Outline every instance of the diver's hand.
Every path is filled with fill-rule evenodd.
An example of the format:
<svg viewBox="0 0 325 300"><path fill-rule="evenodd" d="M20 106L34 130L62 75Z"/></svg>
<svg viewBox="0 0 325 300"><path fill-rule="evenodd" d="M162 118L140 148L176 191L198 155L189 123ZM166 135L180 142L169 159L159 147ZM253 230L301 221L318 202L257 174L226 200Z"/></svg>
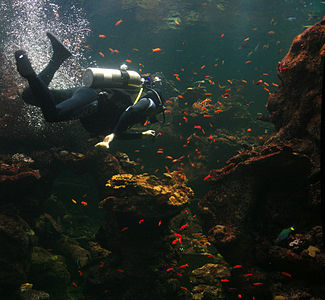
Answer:
<svg viewBox="0 0 325 300"><path fill-rule="evenodd" d="M156 136L156 132L153 130L148 130L143 132L142 131L142 136L145 138L150 137L154 137Z"/></svg>
<svg viewBox="0 0 325 300"><path fill-rule="evenodd" d="M113 133L111 134L106 136L103 140L103 141L96 144L95 147L104 147L108 149L109 149L109 144L114 140L115 136L115 134Z"/></svg>

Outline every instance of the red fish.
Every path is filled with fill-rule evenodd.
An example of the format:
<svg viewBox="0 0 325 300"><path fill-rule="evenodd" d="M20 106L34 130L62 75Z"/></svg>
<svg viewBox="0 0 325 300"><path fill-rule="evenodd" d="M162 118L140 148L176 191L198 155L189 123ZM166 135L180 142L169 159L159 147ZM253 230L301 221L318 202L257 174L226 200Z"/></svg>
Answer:
<svg viewBox="0 0 325 300"><path fill-rule="evenodd" d="M122 19L118 20L115 24L115 26L117 26L123 22L123 20Z"/></svg>
<svg viewBox="0 0 325 300"><path fill-rule="evenodd" d="M183 225L182 225L179 230L182 230L189 226L187 223Z"/></svg>
<svg viewBox="0 0 325 300"><path fill-rule="evenodd" d="M202 180L205 181L211 177L210 173L209 175L208 175Z"/></svg>
<svg viewBox="0 0 325 300"><path fill-rule="evenodd" d="M256 85L258 85L264 82L262 81L264 80L258 80L256 83Z"/></svg>
<svg viewBox="0 0 325 300"><path fill-rule="evenodd" d="M190 266L188 264L184 264L184 265L179 266L179 268L184 268Z"/></svg>

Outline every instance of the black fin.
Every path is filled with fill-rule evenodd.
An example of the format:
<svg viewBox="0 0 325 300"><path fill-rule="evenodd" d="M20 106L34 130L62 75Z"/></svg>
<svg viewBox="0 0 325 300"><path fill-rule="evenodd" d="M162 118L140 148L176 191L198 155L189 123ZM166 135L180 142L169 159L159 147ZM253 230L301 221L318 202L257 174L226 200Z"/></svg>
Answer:
<svg viewBox="0 0 325 300"><path fill-rule="evenodd" d="M52 45L53 52L53 56L52 59L60 63L62 63L65 59L69 58L72 54L71 53L57 37L50 32L46 32L47 37L49 38Z"/></svg>

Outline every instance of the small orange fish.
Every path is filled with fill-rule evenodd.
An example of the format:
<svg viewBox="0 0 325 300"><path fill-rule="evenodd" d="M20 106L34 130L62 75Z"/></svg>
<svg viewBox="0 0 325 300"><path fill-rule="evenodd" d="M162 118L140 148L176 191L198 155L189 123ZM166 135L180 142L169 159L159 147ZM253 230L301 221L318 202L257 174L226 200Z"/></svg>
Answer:
<svg viewBox="0 0 325 300"><path fill-rule="evenodd" d="M205 181L211 177L210 173L209 175L206 176L203 180Z"/></svg>
<svg viewBox="0 0 325 300"><path fill-rule="evenodd" d="M292 275L286 272L281 272L281 274L287 276L288 277L292 277Z"/></svg>
<svg viewBox="0 0 325 300"><path fill-rule="evenodd" d="M179 230L182 230L188 227L189 226L186 222L186 224L182 225Z"/></svg>
<svg viewBox="0 0 325 300"><path fill-rule="evenodd" d="M106 35L102 34L99 34L98 37L101 38L106 38Z"/></svg>
<svg viewBox="0 0 325 300"><path fill-rule="evenodd" d="M248 37L244 39L244 42L246 42L251 38Z"/></svg>
<svg viewBox="0 0 325 300"><path fill-rule="evenodd" d="M152 52L158 52L162 50L161 48L154 48L153 47Z"/></svg>
<svg viewBox="0 0 325 300"><path fill-rule="evenodd" d="M180 81L182 80L178 77L174 77L179 81Z"/></svg>
<svg viewBox="0 0 325 300"><path fill-rule="evenodd" d="M140 219L138 223L141 224L144 220L145 219L141 219L141 221Z"/></svg>
<svg viewBox="0 0 325 300"><path fill-rule="evenodd" d="M166 100L166 103L170 104L174 103L172 101L168 100Z"/></svg>
<svg viewBox="0 0 325 300"><path fill-rule="evenodd" d="M274 83L271 84L277 87L279 87L279 85Z"/></svg>
<svg viewBox="0 0 325 300"><path fill-rule="evenodd" d="M261 84L262 82L263 84L263 79L262 81L261 79L257 81L256 84L257 85Z"/></svg>
<svg viewBox="0 0 325 300"><path fill-rule="evenodd" d="M260 282L259 282L253 283L254 286L259 286L264 284Z"/></svg>
<svg viewBox="0 0 325 300"><path fill-rule="evenodd" d="M188 264L184 264L184 265L179 266L179 268L184 268L190 266Z"/></svg>
<svg viewBox="0 0 325 300"><path fill-rule="evenodd" d="M220 36L222 39L224 36L223 32Z"/></svg>
<svg viewBox="0 0 325 300"><path fill-rule="evenodd" d="M104 53L100 52L99 53L103 58L105 56Z"/></svg>
<svg viewBox="0 0 325 300"><path fill-rule="evenodd" d="M83 206L87 206L87 202L83 201L81 201L81 203Z"/></svg>
<svg viewBox="0 0 325 300"><path fill-rule="evenodd" d="M116 49L113 51L116 53L120 53L120 51Z"/></svg>
<svg viewBox="0 0 325 300"><path fill-rule="evenodd" d="M263 73L264 76L268 76L270 74L266 73Z"/></svg>
<svg viewBox="0 0 325 300"><path fill-rule="evenodd" d="M182 95L178 95L178 99L179 98L183 99L184 97Z"/></svg>
<svg viewBox="0 0 325 300"><path fill-rule="evenodd" d="M173 113L169 110L166 110L163 112L168 113Z"/></svg>
<svg viewBox="0 0 325 300"><path fill-rule="evenodd" d="M128 230L128 227L125 227L121 229L122 232Z"/></svg>
<svg viewBox="0 0 325 300"><path fill-rule="evenodd" d="M77 284L74 282L72 282L73 286L76 287L77 287Z"/></svg>
<svg viewBox="0 0 325 300"><path fill-rule="evenodd" d="M240 265L237 265L233 266L233 269L242 268L244 266Z"/></svg>
<svg viewBox="0 0 325 300"><path fill-rule="evenodd" d="M199 68L202 69L203 69L207 66L203 65Z"/></svg>
<svg viewBox="0 0 325 300"><path fill-rule="evenodd" d="M124 60L129 63L132 63L132 60L128 59Z"/></svg>
<svg viewBox="0 0 325 300"><path fill-rule="evenodd" d="M221 279L221 282L229 282L229 279Z"/></svg>
<svg viewBox="0 0 325 300"><path fill-rule="evenodd" d="M161 226L161 222L162 224L161 219L158 223L158 226Z"/></svg>
<svg viewBox="0 0 325 300"><path fill-rule="evenodd" d="M247 64L252 63L252 61L250 60L248 60L244 63Z"/></svg>
<svg viewBox="0 0 325 300"><path fill-rule="evenodd" d="M175 268L170 268L166 269L166 272L168 272L174 269Z"/></svg>
<svg viewBox="0 0 325 300"><path fill-rule="evenodd" d="M120 24L124 21L122 19L118 20L115 24L115 26L121 25Z"/></svg>
<svg viewBox="0 0 325 300"><path fill-rule="evenodd" d="M202 116L206 118L214 117L211 115L206 114L204 115Z"/></svg>
<svg viewBox="0 0 325 300"><path fill-rule="evenodd" d="M226 80L231 84L232 84L234 83L230 80Z"/></svg>
<svg viewBox="0 0 325 300"><path fill-rule="evenodd" d="M264 85L268 86L270 85L266 82L264 82Z"/></svg>

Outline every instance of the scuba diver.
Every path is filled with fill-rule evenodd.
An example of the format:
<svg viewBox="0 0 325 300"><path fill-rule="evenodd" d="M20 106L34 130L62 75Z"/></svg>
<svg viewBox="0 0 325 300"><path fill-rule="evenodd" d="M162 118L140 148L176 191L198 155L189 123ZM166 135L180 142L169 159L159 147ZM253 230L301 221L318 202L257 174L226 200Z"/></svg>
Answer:
<svg viewBox="0 0 325 300"><path fill-rule="evenodd" d="M110 132L103 140L95 145L109 148L110 143L116 138L121 139L133 139L145 137L154 137L156 134L154 130L139 132L126 131L138 122L143 124L148 120L153 123L158 121L156 117L159 113L164 113L164 100L160 91L161 81L157 76L154 80L142 78L136 71L128 71L126 65L121 65L120 70L93 68L88 68L85 72L83 79L84 86L70 89L62 90L49 89L48 87L55 73L64 61L72 55L68 49L51 33L47 32L47 36L51 42L53 53L50 61L43 71L37 75L33 69L25 51L19 50L15 52L16 63L19 74L28 80L29 86L25 88L22 94L22 99L29 104L40 107L46 122L58 122L79 119L84 128L93 136L104 135ZM145 90L144 96L141 94Z"/></svg>

